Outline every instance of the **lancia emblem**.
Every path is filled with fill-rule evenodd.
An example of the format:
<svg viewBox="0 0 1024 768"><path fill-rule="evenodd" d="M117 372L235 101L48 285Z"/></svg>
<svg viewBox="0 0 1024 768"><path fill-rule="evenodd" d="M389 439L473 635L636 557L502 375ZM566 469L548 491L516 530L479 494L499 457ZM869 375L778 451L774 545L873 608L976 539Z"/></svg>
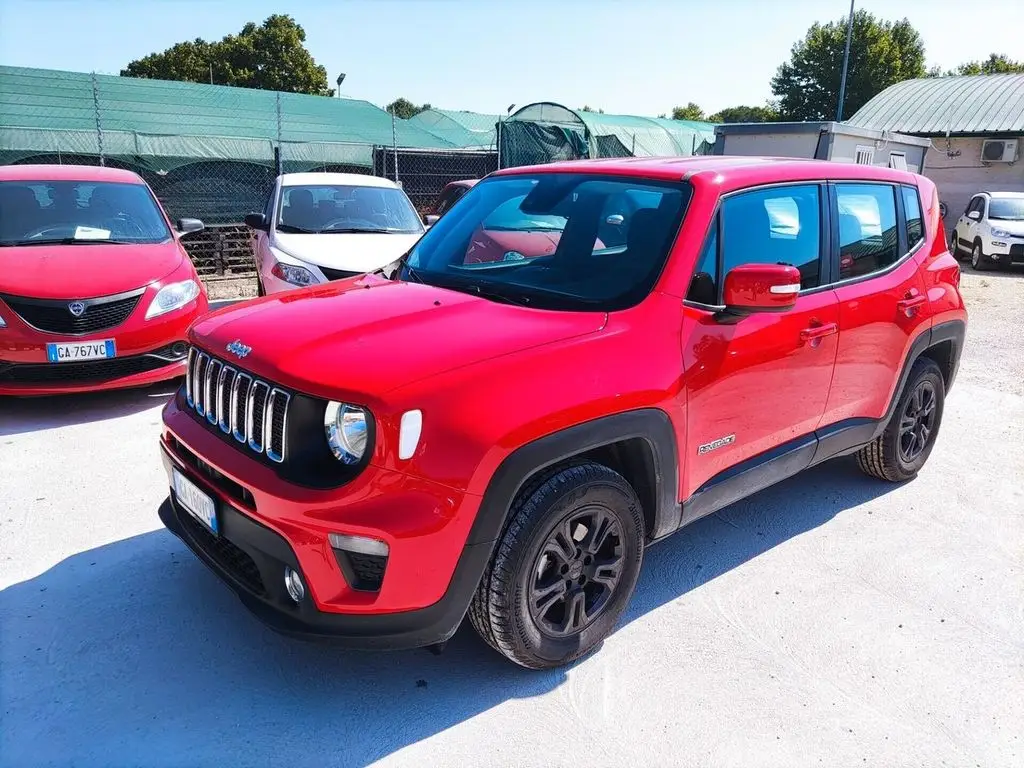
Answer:
<svg viewBox="0 0 1024 768"><path fill-rule="evenodd" d="M243 344L240 340L237 339L226 346L226 350L234 354L240 358L245 358L251 351L251 347Z"/></svg>
<svg viewBox="0 0 1024 768"><path fill-rule="evenodd" d="M86 312L86 305L80 301L69 303L68 309L72 316L79 318Z"/></svg>

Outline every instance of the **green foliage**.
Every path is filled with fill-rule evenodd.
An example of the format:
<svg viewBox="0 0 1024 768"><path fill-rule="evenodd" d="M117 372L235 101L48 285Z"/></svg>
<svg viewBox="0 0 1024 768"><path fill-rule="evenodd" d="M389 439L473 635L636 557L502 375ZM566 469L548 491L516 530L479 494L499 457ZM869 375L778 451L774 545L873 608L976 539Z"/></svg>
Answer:
<svg viewBox="0 0 1024 768"><path fill-rule="evenodd" d="M578 110L580 111L593 113L604 114L604 110L600 108L596 109L588 105L585 105Z"/></svg>
<svg viewBox="0 0 1024 768"><path fill-rule="evenodd" d="M779 67L771 82L772 91L778 99L780 120L826 120L836 118L847 24L844 18L824 25L817 23L812 25L803 39L793 45L790 60ZM875 95L894 83L925 76L924 48L920 35L906 19L896 22L881 21L864 9L854 12L853 32L843 116L852 115Z"/></svg>
<svg viewBox="0 0 1024 768"><path fill-rule="evenodd" d="M671 115L671 119L676 120L704 121L705 117L702 108L694 102L690 102L684 107L674 107Z"/></svg>
<svg viewBox="0 0 1024 768"><path fill-rule="evenodd" d="M385 109L388 113L392 114L401 119L409 119L422 112L432 108L430 103L428 103L418 106L404 98L399 98L386 106Z"/></svg>
<svg viewBox="0 0 1024 768"><path fill-rule="evenodd" d="M927 72L929 77L1002 74L1024 73L1024 62L1016 61L1003 54L992 53L986 60L966 62L951 70L941 71L939 67L934 67Z"/></svg>
<svg viewBox="0 0 1024 768"><path fill-rule="evenodd" d="M721 124L726 123L749 123L772 122L780 120L778 111L773 105L761 106L747 106L741 105L724 109L706 118L709 122Z"/></svg>
<svg viewBox="0 0 1024 768"><path fill-rule="evenodd" d="M304 46L306 36L303 29L291 16L274 13L258 26L254 22L247 23L237 35L230 35L213 43L200 39L179 43L166 50L131 62L119 73L123 76L213 84L329 96L334 95L334 90L328 87L326 68L316 63Z"/></svg>

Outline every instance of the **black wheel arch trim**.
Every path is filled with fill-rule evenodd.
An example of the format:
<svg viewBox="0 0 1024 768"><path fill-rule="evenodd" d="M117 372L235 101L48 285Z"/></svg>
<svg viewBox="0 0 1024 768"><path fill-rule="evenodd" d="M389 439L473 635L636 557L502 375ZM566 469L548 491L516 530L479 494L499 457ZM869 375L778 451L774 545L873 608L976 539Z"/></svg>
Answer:
<svg viewBox="0 0 1024 768"><path fill-rule="evenodd" d="M538 472L579 455L627 440L640 439L645 442L650 452L655 483L653 522L650 538L658 538L678 528L681 509L678 500L679 456L672 422L665 412L656 408L644 408L597 418L547 435L518 448L501 462L487 487L467 542L471 545L496 541L504 528L508 511L517 493L530 478Z"/></svg>

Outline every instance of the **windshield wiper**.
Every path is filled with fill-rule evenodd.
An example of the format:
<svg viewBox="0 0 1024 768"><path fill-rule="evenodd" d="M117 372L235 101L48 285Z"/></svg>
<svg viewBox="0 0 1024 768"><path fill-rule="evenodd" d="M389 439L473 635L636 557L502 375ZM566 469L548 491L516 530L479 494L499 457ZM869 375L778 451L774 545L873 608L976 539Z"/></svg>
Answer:
<svg viewBox="0 0 1024 768"><path fill-rule="evenodd" d="M321 230L319 234L344 234L363 233L388 234L389 230L385 228L372 228L349 227L345 228L336 228Z"/></svg>
<svg viewBox="0 0 1024 768"><path fill-rule="evenodd" d="M401 256L396 262L391 262L396 265L393 279L397 280L399 272L404 268L409 276L413 281L424 284L425 282L415 269L408 264L408 259L411 254L411 249ZM385 265L369 273L375 275L380 275L386 277L385 270L389 265Z"/></svg>
<svg viewBox="0 0 1024 768"><path fill-rule="evenodd" d="M65 238L41 239L28 239L2 242L0 245L11 247L62 245L78 245L133 244L133 241L110 239L96 239L67 237Z"/></svg>
<svg viewBox="0 0 1024 768"><path fill-rule="evenodd" d="M277 226L277 231L286 233L307 234L319 234L320 230L312 230L306 229L289 224L279 223Z"/></svg>
<svg viewBox="0 0 1024 768"><path fill-rule="evenodd" d="M520 294L509 294L491 287L484 287L477 283L461 283L457 282L440 286L452 290L470 293L487 299L505 302L522 306L528 306L530 303L530 298Z"/></svg>

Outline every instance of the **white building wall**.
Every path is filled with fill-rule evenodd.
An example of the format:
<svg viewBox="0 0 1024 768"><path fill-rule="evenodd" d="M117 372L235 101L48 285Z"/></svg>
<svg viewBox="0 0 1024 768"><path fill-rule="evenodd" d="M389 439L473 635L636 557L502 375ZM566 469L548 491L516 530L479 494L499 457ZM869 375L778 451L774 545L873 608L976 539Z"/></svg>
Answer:
<svg viewBox="0 0 1024 768"><path fill-rule="evenodd" d="M837 133L832 136L833 143L829 159L835 162L856 162L857 147L864 147L873 149L873 158L872 165L880 167L890 167L889 162L891 153L902 153L905 157L908 171L919 173L921 169L921 165L927 148L913 144L909 144L891 140L883 141Z"/></svg>
<svg viewBox="0 0 1024 768"><path fill-rule="evenodd" d="M955 138L950 140L934 138L926 156L924 174L936 183L940 201L946 204L948 211L945 221L947 237L973 195L981 191L1011 191L1024 192L1024 135L1018 137L1019 146L1018 153L1019 159L1013 164L1001 163L983 164L981 160L982 138ZM1014 138L1002 136L998 138Z"/></svg>
<svg viewBox="0 0 1024 768"><path fill-rule="evenodd" d="M762 134L729 134L717 137L719 141L725 138L724 148L721 154L728 155L805 158L814 159L819 133L784 133L766 132Z"/></svg>

